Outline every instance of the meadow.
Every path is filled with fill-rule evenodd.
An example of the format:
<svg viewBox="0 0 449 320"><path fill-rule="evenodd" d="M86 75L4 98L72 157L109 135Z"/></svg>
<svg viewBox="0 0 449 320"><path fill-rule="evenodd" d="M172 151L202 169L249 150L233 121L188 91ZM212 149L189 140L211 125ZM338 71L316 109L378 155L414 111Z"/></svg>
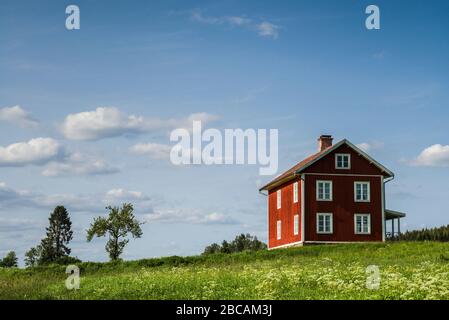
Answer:
<svg viewBox="0 0 449 320"><path fill-rule="evenodd" d="M232 254L216 254L186 257L169 257L110 263L95 263L87 262L79 264L81 272L80 290L68 290L65 286L65 266L51 266L26 269L0 269L0 299L449 299L449 243L431 242L390 242L392 243L327 245L301 247L269 251L247 252ZM368 289L366 285L368 275L366 270L369 265L378 266L380 273L380 281L377 289Z"/></svg>

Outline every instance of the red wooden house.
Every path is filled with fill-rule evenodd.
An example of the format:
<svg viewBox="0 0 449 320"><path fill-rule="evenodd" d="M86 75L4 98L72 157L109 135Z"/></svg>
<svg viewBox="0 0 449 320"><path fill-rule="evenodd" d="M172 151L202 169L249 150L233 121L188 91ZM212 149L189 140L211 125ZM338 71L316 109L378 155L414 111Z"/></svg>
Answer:
<svg viewBox="0 0 449 320"><path fill-rule="evenodd" d="M385 241L386 236L395 235L394 224L395 219L400 233L400 220L405 214L385 209L385 183L394 179L394 174L363 151L345 139L333 145L333 137L328 135L322 135L319 139L319 151L300 162L261 188L260 192L266 191L268 200L268 248L274 248L311 243L327 243L350 242ZM391 232L386 233L386 220L392 220Z"/></svg>

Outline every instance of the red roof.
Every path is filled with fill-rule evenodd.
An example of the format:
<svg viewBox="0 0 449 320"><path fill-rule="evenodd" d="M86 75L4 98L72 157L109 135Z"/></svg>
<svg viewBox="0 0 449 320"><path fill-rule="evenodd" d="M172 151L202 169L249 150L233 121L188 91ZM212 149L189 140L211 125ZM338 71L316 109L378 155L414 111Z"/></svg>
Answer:
<svg viewBox="0 0 449 320"><path fill-rule="evenodd" d="M267 184L261 188L260 187L260 191L265 189L269 186L278 182L290 176L293 176L296 171L310 163L318 158L324 153L330 149L335 146L329 146L329 147L306 158L294 166L283 173Z"/></svg>
<svg viewBox="0 0 449 320"><path fill-rule="evenodd" d="M385 173L386 176L390 177L394 176L393 172L392 172L372 158L363 151L345 139L344 139L339 142L324 149L323 150L308 157L291 168L280 175L270 182L259 189L259 191L266 190L270 187L276 185L283 180L288 181L289 178L293 178L296 172L298 173L312 163L316 161L327 153L332 151L330 149L335 149L339 147L343 144L346 144L360 155L364 157Z"/></svg>

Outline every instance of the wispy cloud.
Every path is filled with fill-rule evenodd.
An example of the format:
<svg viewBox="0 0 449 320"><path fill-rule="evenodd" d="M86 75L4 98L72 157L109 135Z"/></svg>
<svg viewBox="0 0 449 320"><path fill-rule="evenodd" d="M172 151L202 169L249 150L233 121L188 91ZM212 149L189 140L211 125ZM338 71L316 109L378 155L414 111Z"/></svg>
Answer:
<svg viewBox="0 0 449 320"><path fill-rule="evenodd" d="M369 152L382 149L384 147L384 143L376 141L371 141L373 142L364 142L357 144L357 147L364 151L368 153Z"/></svg>
<svg viewBox="0 0 449 320"><path fill-rule="evenodd" d="M135 145L130 148L130 152L134 154L141 155L148 155L150 158L155 159L168 159L172 147L170 145L154 143L140 143Z"/></svg>
<svg viewBox="0 0 449 320"><path fill-rule="evenodd" d="M196 22L212 25L227 25L233 27L242 27L255 32L260 36L269 38L273 39L277 39L279 35L280 26L267 21L257 21L254 19L249 18L245 16L210 16L203 14L201 10L197 9L191 11L191 19Z"/></svg>
<svg viewBox="0 0 449 320"><path fill-rule="evenodd" d="M53 177L69 175L98 175L111 174L119 172L119 168L112 166L102 159L89 155L84 154L79 152L75 152L67 155L65 158L58 161L54 161L49 163L42 173L44 176Z"/></svg>
<svg viewBox="0 0 449 320"><path fill-rule="evenodd" d="M76 140L97 140L110 137L115 137L130 134L136 134L191 126L193 120L200 120L205 123L218 119L217 116L206 113L195 113L183 118L174 118L166 119L146 117L126 114L115 107L99 107L92 111L82 112L68 115L63 122L61 126L61 131L67 139Z"/></svg>
<svg viewBox="0 0 449 320"><path fill-rule="evenodd" d="M33 118L30 113L26 111L18 105L11 107L0 108L0 121L5 121L16 124L22 127L27 128L36 128L38 125L38 121Z"/></svg>

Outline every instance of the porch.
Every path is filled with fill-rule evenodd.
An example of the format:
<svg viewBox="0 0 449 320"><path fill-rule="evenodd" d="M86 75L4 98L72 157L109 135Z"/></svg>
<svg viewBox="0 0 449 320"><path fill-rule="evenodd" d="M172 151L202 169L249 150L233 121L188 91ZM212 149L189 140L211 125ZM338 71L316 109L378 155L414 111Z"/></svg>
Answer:
<svg viewBox="0 0 449 320"><path fill-rule="evenodd" d="M385 231L386 239L389 240L393 240L395 239L401 234L400 219L405 217L407 215L404 213L387 209L385 211ZM391 224L390 224L386 222L391 221Z"/></svg>

